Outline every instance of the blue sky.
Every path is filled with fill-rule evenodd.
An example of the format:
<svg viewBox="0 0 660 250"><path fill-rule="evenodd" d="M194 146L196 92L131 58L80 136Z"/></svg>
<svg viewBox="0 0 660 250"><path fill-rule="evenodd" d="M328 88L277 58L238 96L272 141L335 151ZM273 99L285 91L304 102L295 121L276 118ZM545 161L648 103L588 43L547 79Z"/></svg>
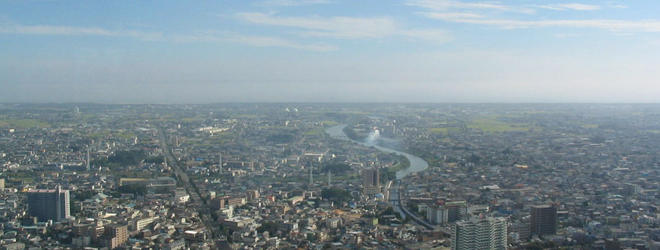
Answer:
<svg viewBox="0 0 660 250"><path fill-rule="evenodd" d="M187 103L232 102L604 102L657 102L660 95L660 22L658 15L660 2L636 0L602 1L516 0L500 1L420 0L387 1L383 0L342 1L336 0L186 1L98 1L0 0L0 102Z"/></svg>

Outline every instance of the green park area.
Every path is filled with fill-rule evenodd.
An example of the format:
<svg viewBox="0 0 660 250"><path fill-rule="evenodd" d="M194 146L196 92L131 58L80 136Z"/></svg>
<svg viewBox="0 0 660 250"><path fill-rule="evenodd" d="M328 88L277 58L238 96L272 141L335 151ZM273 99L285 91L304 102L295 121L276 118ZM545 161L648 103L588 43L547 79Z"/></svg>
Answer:
<svg viewBox="0 0 660 250"><path fill-rule="evenodd" d="M515 123L505 122L497 119L497 115L492 117L488 117L476 119L466 122L467 127L472 130L479 130L488 133L513 132L526 132L532 130L530 129L540 130L540 128L529 124L519 123Z"/></svg>
<svg viewBox="0 0 660 250"><path fill-rule="evenodd" d="M43 122L33 119L8 119L4 120L0 120L0 127L21 128L43 128L51 126L47 123Z"/></svg>
<svg viewBox="0 0 660 250"><path fill-rule="evenodd" d="M461 127L457 126L452 126L450 127L434 127L429 129L429 133L442 134L446 135L449 134L462 132L462 131Z"/></svg>
<svg viewBox="0 0 660 250"><path fill-rule="evenodd" d="M110 136L122 139L130 139L136 137L137 135L133 133L127 132L116 132L105 130L107 131L101 131L87 134L86 137L93 139L97 139L104 138Z"/></svg>
<svg viewBox="0 0 660 250"><path fill-rule="evenodd" d="M589 124L583 123L581 124L580 125L580 126L586 129L594 129L599 127L599 125L597 124Z"/></svg>
<svg viewBox="0 0 660 250"><path fill-rule="evenodd" d="M36 173L32 172L6 172L8 173L4 173L5 179L6 178L10 181L22 181L26 183L34 183L34 181L36 177Z"/></svg>
<svg viewBox="0 0 660 250"><path fill-rule="evenodd" d="M325 133L325 129L323 128L317 128L313 129L303 132L303 135L309 136L320 135L324 135Z"/></svg>
<svg viewBox="0 0 660 250"><path fill-rule="evenodd" d="M320 121L325 125L323 126L331 126L338 125L339 123L335 121L329 120L322 120L324 121Z"/></svg>

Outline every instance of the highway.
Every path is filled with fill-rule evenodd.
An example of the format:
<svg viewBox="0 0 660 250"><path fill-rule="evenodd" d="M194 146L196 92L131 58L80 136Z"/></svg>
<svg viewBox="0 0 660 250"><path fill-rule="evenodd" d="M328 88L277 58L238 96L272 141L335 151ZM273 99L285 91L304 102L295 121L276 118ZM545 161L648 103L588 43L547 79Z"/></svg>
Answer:
<svg viewBox="0 0 660 250"><path fill-rule="evenodd" d="M199 194L192 184L184 169L178 165L178 161L174 157L166 139L165 133L163 128L158 127L159 138L163 151L167 165L172 168L177 178L187 192L190 196L194 208L198 213L203 223L208 231L211 232L211 239L216 239L217 235L218 235L216 223L210 216L210 208L204 204Z"/></svg>
<svg viewBox="0 0 660 250"><path fill-rule="evenodd" d="M388 194L390 203L398 208L399 211L403 212L404 216L410 218L420 225L421 225L430 230L435 230L436 228L435 226L422 219L418 217L414 214L408 211L401 201L402 197L400 189L401 189L401 180L397 180L393 189L390 182L388 184L388 188L386 192Z"/></svg>

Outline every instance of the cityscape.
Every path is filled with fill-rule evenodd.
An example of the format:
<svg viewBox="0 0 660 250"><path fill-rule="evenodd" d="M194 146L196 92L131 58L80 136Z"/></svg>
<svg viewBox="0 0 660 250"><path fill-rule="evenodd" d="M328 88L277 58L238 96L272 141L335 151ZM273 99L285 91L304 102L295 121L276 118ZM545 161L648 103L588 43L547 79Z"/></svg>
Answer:
<svg viewBox="0 0 660 250"><path fill-rule="evenodd" d="M3 249L660 249L660 226L658 163L660 131L660 106L648 104L390 104L249 103L241 104L175 105L28 104L1 104L0 109L1 219Z"/></svg>
<svg viewBox="0 0 660 250"><path fill-rule="evenodd" d="M0 250L548 250L660 250L660 45L660 1L636 0L237 0L222 1L136 0L0 0Z"/></svg>

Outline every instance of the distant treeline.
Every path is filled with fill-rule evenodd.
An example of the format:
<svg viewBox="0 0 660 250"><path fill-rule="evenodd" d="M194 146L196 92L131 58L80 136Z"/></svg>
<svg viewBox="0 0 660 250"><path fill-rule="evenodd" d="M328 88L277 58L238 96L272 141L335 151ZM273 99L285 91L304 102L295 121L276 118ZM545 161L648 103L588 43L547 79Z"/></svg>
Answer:
<svg viewBox="0 0 660 250"><path fill-rule="evenodd" d="M334 112L328 112L324 113L324 115L332 120L342 123L347 121L349 117L347 114L338 113Z"/></svg>
<svg viewBox="0 0 660 250"><path fill-rule="evenodd" d="M340 163L331 163L324 166L323 165L322 172L328 172L328 171L335 175L341 175L351 170L351 168L348 164Z"/></svg>
<svg viewBox="0 0 660 250"><path fill-rule="evenodd" d="M381 168L379 171L379 176L380 180L387 181L396 179L396 172L400 171L400 170L408 168L410 165L410 161L406 157L401 155L397 155L398 163L398 164L388 168Z"/></svg>
<svg viewBox="0 0 660 250"><path fill-rule="evenodd" d="M362 137L360 137L355 131L352 127L348 126L346 126L343 130L343 131L346 135L349 138L356 141L362 141L366 138Z"/></svg>
<svg viewBox="0 0 660 250"><path fill-rule="evenodd" d="M344 189L334 187L330 187L332 188L323 189L321 193L321 198L336 201L348 201L352 198L350 192Z"/></svg>
<svg viewBox="0 0 660 250"><path fill-rule="evenodd" d="M296 138L293 134L287 133L281 133L279 134L269 135L266 139L267 141L279 144L283 144L295 142Z"/></svg>

